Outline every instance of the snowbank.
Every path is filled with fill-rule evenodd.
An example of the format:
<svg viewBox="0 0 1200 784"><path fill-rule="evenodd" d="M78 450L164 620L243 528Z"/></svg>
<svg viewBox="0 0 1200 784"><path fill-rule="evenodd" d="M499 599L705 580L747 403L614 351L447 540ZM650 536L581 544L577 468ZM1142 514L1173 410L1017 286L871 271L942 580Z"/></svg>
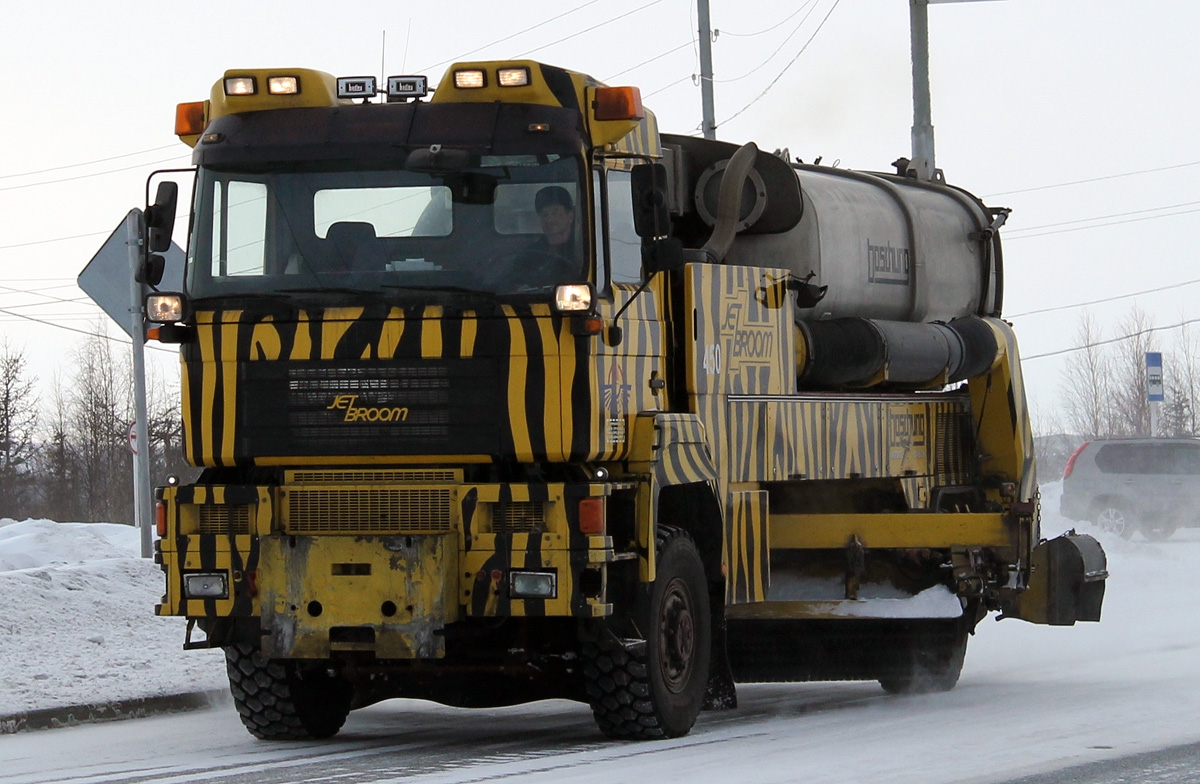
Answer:
<svg viewBox="0 0 1200 784"><path fill-rule="evenodd" d="M227 688L221 651L183 651L184 621L178 618L158 618L152 610L162 593L162 573L153 562L139 557L138 531L127 525L62 523L45 520L2 521L0 529L0 716L36 709Z"/></svg>

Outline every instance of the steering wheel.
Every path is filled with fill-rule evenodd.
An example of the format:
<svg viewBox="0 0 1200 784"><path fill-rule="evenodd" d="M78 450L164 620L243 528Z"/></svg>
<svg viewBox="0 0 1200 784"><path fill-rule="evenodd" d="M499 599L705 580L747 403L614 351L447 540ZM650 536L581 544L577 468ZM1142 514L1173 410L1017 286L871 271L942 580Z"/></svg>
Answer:
<svg viewBox="0 0 1200 784"><path fill-rule="evenodd" d="M489 283L498 283L503 281L536 288L555 284L571 277L573 273L577 274L574 262L566 257L549 251L537 249L524 249L520 250L497 253L488 257L486 261L487 271L485 275Z"/></svg>

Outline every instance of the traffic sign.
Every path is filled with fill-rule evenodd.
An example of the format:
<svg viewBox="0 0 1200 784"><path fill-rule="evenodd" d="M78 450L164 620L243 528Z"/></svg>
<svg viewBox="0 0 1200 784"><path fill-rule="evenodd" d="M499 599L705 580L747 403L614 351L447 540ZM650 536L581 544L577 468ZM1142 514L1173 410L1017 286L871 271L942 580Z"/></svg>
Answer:
<svg viewBox="0 0 1200 784"><path fill-rule="evenodd" d="M141 302L131 302L130 259L126 223L125 217L77 277L78 286L131 337L131 312L134 307L141 309ZM155 288L161 291L182 291L185 260L184 251L173 242L171 248L164 254L165 266L162 282ZM143 298L154 290L142 283L141 288Z"/></svg>

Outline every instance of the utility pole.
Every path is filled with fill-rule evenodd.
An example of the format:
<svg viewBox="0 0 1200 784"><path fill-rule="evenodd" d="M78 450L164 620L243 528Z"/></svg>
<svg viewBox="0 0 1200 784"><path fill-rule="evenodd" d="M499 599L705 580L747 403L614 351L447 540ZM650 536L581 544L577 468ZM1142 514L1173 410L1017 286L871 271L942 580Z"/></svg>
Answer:
<svg viewBox="0 0 1200 784"><path fill-rule="evenodd" d="M700 56L700 83L702 102L702 130L704 139L712 140L716 138L715 131L716 127L714 109L713 91L712 40L709 6L709 0L697 0L697 13L699 24L698 32Z"/></svg>
<svg viewBox="0 0 1200 784"><path fill-rule="evenodd" d="M915 171L919 180L931 181L936 171L934 155L934 130L932 125L929 74L928 23L928 0L910 0L910 26L913 82L913 103L914 119L911 133L912 143L911 165Z"/></svg>
<svg viewBox="0 0 1200 784"><path fill-rule="evenodd" d="M914 117L912 131L912 145L911 166L919 179L928 181L934 179L937 173L934 150L934 129L932 124L929 73L928 5L938 3L965 2L978 2L982 0L910 0L910 26L913 80L913 105Z"/></svg>

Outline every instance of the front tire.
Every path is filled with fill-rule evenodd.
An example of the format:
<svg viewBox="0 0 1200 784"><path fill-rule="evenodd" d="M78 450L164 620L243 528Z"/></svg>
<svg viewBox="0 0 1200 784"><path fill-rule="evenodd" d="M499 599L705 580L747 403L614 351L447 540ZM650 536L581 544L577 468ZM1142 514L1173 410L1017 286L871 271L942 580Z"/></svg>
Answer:
<svg viewBox="0 0 1200 784"><path fill-rule="evenodd" d="M1103 502L1096 505L1091 516L1097 526L1103 530L1116 534L1127 540L1131 538L1134 530L1134 524L1130 513L1123 505L1116 502Z"/></svg>
<svg viewBox="0 0 1200 784"><path fill-rule="evenodd" d="M267 740L306 740L332 737L340 730L350 710L353 690L347 681L318 667L303 667L296 662L271 660L264 657L259 649L245 644L225 646L227 670L231 691L240 719L248 731L257 738Z"/></svg>
<svg viewBox="0 0 1200 784"><path fill-rule="evenodd" d="M702 707L709 674L711 651L711 620L708 589L699 552L691 538L683 531L662 526L657 541L657 580L641 589L634 618L645 639L645 645L626 646L602 626L589 625L582 634L585 686L597 725L609 738L643 740L684 736L691 730Z"/></svg>

